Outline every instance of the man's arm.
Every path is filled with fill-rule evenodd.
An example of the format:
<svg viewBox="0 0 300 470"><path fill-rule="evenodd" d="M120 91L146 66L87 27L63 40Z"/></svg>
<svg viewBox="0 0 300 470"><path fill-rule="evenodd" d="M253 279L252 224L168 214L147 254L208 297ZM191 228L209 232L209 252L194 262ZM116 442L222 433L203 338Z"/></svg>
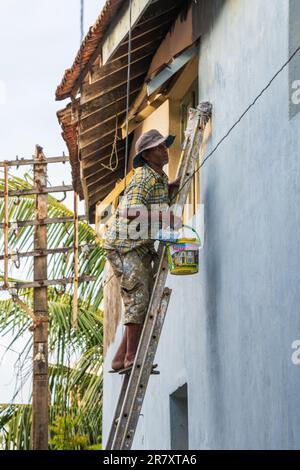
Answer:
<svg viewBox="0 0 300 470"><path fill-rule="evenodd" d="M169 191L169 197L170 199L173 195L173 192L178 191L180 184L180 177L177 178L169 183L168 187Z"/></svg>

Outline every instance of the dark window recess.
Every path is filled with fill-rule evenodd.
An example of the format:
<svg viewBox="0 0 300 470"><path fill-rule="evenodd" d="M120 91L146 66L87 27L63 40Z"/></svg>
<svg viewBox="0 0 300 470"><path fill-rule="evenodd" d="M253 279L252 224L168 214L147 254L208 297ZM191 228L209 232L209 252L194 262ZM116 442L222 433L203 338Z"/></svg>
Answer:
<svg viewBox="0 0 300 470"><path fill-rule="evenodd" d="M170 395L170 416L171 438L171 450L189 450L188 427L188 388L186 383L183 386L177 389L174 393Z"/></svg>

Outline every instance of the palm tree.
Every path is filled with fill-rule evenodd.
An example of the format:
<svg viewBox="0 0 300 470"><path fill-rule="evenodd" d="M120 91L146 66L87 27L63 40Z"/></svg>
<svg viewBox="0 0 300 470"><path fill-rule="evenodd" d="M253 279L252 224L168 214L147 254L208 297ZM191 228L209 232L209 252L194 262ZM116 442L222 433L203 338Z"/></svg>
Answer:
<svg viewBox="0 0 300 470"><path fill-rule="evenodd" d="M57 449L65 448L80 449L99 444L101 437L102 389L102 341L103 337L101 304L102 298L102 275L105 258L95 230L85 222L79 222L79 244L93 245L89 252L79 255L79 273L97 277L94 283L81 283L79 290L79 305L78 328L72 331L72 284L64 289L48 288L49 323L49 393L50 427L50 448ZM9 404L0 406L0 426L1 446L5 449L31 449L31 405L13 404L19 391L21 384L17 389ZM25 337L32 321L26 310L32 309L33 299L33 289L22 289L17 295L22 302L16 302L14 298L0 300L0 334L13 336L9 348L20 339ZM9 217L11 221L33 219L35 215L35 196L29 195L19 200L10 198L9 205ZM52 248L63 246L72 246L74 241L73 236L72 223L48 225L48 245ZM49 256L48 268L49 278L72 277L72 254ZM10 249L28 250L33 239L33 227L23 227L17 232L10 231L9 241ZM32 340L30 336L20 355L19 361L23 366L22 383L31 377L31 358ZM48 211L49 217L73 216L72 212L61 202L48 195ZM32 179L27 173L24 178L10 177L9 182L9 189L24 189L32 186ZM26 278L32 274L32 264L26 261ZM4 207L0 200L0 216L3 221ZM3 252L3 231L0 235L0 244ZM0 190L4 188L4 181L0 178Z"/></svg>

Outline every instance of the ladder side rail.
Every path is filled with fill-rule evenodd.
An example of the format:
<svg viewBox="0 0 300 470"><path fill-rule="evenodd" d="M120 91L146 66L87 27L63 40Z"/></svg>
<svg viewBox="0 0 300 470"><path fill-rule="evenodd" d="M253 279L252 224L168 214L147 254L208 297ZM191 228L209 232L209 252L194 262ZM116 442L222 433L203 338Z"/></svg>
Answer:
<svg viewBox="0 0 300 470"><path fill-rule="evenodd" d="M166 314L171 293L171 289L165 288L160 308L154 327L152 334L148 341L147 352L142 363L140 379L136 385L135 398L131 406L129 418L123 437L121 445L121 450L130 450L132 445L139 418L151 373L152 367L157 349Z"/></svg>
<svg viewBox="0 0 300 470"><path fill-rule="evenodd" d="M122 380L122 384L118 399L117 405L115 411L108 438L106 444L106 450L112 450L112 447L119 418L121 410L125 395L129 380L129 375L125 374Z"/></svg>
<svg viewBox="0 0 300 470"><path fill-rule="evenodd" d="M121 449L124 433L125 435L129 415L132 409L132 404L135 398L136 389L139 382L142 370L142 365L144 357L147 353L147 347L149 339L153 333L155 325L155 321L158 315L164 288L167 276L167 259L165 255L165 248L164 246L161 262L159 269L160 273L156 280L152 295L152 302L145 321L135 359L124 399L123 405L120 414L120 419L116 431L115 439L113 445L113 449Z"/></svg>

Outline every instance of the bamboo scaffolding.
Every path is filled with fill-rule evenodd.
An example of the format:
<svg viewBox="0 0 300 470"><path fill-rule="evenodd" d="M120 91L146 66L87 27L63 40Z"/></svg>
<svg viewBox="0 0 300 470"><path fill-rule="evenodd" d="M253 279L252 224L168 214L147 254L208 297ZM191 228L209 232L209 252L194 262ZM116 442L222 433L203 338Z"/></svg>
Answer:
<svg viewBox="0 0 300 470"><path fill-rule="evenodd" d="M44 187L36 188L31 188L19 190L9 190L8 192L8 196L11 197L17 196L34 195L38 195L51 193L62 192L69 192L74 190L72 185L63 185L61 186ZM0 193L0 197L4 197L4 193L2 190Z"/></svg>
<svg viewBox="0 0 300 470"><path fill-rule="evenodd" d="M8 163L6 160L4 163L4 225L4 279L4 288L7 288L8 284L8 221L9 217L8 198Z"/></svg>
<svg viewBox="0 0 300 470"><path fill-rule="evenodd" d="M18 159L11 161L7 161L9 167L14 167L32 165L36 165L37 161L34 159ZM61 163L60 162L66 163L64 162L69 162L69 157L67 156L58 156L56 157L49 157L44 159L43 162L38 162L38 164ZM5 167L5 162L0 162L0 169L1 167Z"/></svg>
<svg viewBox="0 0 300 470"><path fill-rule="evenodd" d="M71 247L62 247L50 249L43 249L45 250L40 249L32 251L26 252L18 252L18 251L7 254L9 259L14 259L15 257L19 258L32 257L49 255L54 254L64 254L69 252L74 251L74 246L69 246ZM98 245L92 244L86 244L88 245L78 246L78 251L81 252L95 248ZM0 254L0 260L4 260L4 256Z"/></svg>
<svg viewBox="0 0 300 470"><path fill-rule="evenodd" d="M32 444L33 450L48 450L48 423L49 419L48 406L48 296L47 287L44 283L44 279L47 279L47 256L43 255L34 258L34 283L35 283L33 296L34 298L33 307L36 326L33 330L33 377L32 400ZM47 181L47 165L44 164L45 158L42 147L36 145L35 156L37 163L43 163L42 165L36 164L34 167L34 182L36 198L36 217L38 221L47 217L48 209L48 199L46 191ZM34 250L47 250L47 225L40 224L34 227Z"/></svg>
<svg viewBox="0 0 300 470"><path fill-rule="evenodd" d="M78 196L76 192L74 192L74 284L73 301L72 322L72 326L75 330L78 326Z"/></svg>
<svg viewBox="0 0 300 470"><path fill-rule="evenodd" d="M33 321L34 323L36 320L36 318L33 312L28 306L25 302L24 302L17 296L12 296L12 300L18 305L22 308L21 309L25 311L30 317Z"/></svg>
<svg viewBox="0 0 300 470"><path fill-rule="evenodd" d="M68 217L64 217L48 218L37 220L20 221L10 222L8 223L8 227L11 228L17 227L20 228L30 226L34 226L42 224L54 224L65 223L69 223L73 222L74 218L75 217L72 216ZM78 216L78 221L85 221L87 220L87 216L83 215ZM4 228L4 223L0 223L0 228Z"/></svg>
<svg viewBox="0 0 300 470"><path fill-rule="evenodd" d="M71 278L67 278L51 280L42 280L30 282L13 282L9 284L8 289L13 289L19 290L23 289L39 287L44 287L58 285L60 284L63 285L69 284L74 282L74 278L73 277ZM92 282L97 280L97 276L79 276L78 278L78 282ZM2 287L1 285L0 290L0 291L7 290L7 288Z"/></svg>
<svg viewBox="0 0 300 470"><path fill-rule="evenodd" d="M21 307L34 322L29 329L33 334L33 377L32 400L32 450L48 450L48 310L48 297L47 288L50 286L74 284L72 322L73 329L77 327L78 317L78 296L79 284L83 282L95 282L98 277L89 275L79 276L79 253L86 253L90 250L96 248L97 244L78 244L79 221L87 221L87 216L78 214L78 195L74 192L74 216L68 216L51 218L47 216L48 193L65 193L74 190L72 185L64 185L47 187L47 164L52 163L68 162L70 157L62 156L46 158L41 147L36 146L34 159L18 159L11 161L0 162L0 168L4 168L4 191L0 191L0 197L4 197L4 217L0 224L0 228L4 230L4 254L0 255L0 260L4 260L4 284L0 287L0 291L8 290L14 302ZM63 254L74 251L74 276L48 280L47 269L47 255ZM20 220L9 222L9 197L21 197L28 195L36 196L35 220ZM48 249L47 244L47 224L73 223L74 229L74 245ZM32 251L20 252L18 250L9 252L9 229L17 233L19 228L34 226L34 243ZM34 174L34 182L32 187L19 189L9 189L9 181L8 168L33 164ZM20 268L20 258L32 257L34 257L34 276L33 281L10 282L8 273L9 259L13 262L16 268ZM20 290L33 288L33 310L21 300L18 294Z"/></svg>

